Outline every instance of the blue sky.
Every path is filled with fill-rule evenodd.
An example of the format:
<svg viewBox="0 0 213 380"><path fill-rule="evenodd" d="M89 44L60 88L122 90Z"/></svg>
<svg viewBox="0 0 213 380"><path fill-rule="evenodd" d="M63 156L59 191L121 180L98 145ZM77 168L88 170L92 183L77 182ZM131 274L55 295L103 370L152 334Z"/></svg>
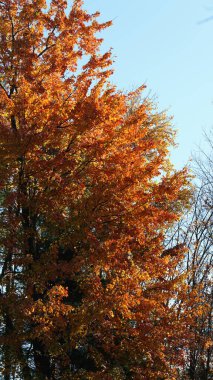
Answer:
<svg viewBox="0 0 213 380"><path fill-rule="evenodd" d="M159 110L168 109L168 114L174 116L173 125L178 131L177 142L179 146L172 154L172 160L178 169L189 160L191 154L203 140L203 129L208 131L213 124L213 21L199 23L203 20L213 16L213 0L85 0L85 7L90 11L98 10L102 13L101 20L113 19L113 26L102 33L104 40L103 49L107 50L112 47L115 60L113 81L120 89L131 90L145 82L151 95L157 97L159 105Z"/></svg>

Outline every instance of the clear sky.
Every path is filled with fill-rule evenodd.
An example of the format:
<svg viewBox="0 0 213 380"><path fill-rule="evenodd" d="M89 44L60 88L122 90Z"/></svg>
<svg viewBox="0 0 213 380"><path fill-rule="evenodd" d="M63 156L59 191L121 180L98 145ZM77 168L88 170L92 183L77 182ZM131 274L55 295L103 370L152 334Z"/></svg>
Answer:
<svg viewBox="0 0 213 380"><path fill-rule="evenodd" d="M168 109L168 114L174 116L173 124L178 131L177 141L179 146L172 155L172 160L178 168L184 165L188 160L191 154L203 140L203 129L208 131L213 124L213 18L213 0L85 0L85 7L90 11L99 10L102 15L101 20L113 19L113 26L102 33L105 41L103 46L105 50L112 46L115 59L113 81L120 89L131 90L144 83L146 84L151 96L158 96L159 110ZM210 17L208 22L200 22Z"/></svg>

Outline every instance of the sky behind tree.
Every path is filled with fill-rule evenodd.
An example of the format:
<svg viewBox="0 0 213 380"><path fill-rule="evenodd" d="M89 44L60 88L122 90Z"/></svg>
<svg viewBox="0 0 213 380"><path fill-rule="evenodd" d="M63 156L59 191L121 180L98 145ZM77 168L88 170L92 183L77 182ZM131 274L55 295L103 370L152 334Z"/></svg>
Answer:
<svg viewBox="0 0 213 380"><path fill-rule="evenodd" d="M131 90L145 83L150 96L157 97L160 109L168 109L168 114L174 116L173 123L178 132L176 141L180 145L172 154L172 160L178 168L184 165L189 159L192 151L196 150L203 140L203 130L209 130L213 124L213 89L212 85L213 69L213 51L212 47L213 33L213 21L211 17L213 13L213 0L207 0L131 0L85 0L85 7L91 11L99 10L102 14L101 20L113 19L113 26L102 34L104 38L103 50L113 47L113 55L115 59L113 81L120 89ZM210 18L208 22L203 21Z"/></svg>

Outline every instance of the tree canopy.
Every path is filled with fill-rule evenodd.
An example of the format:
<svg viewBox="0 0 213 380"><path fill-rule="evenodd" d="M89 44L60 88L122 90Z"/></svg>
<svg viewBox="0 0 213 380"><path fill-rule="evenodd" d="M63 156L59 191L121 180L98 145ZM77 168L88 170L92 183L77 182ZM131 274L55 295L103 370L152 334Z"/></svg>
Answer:
<svg viewBox="0 0 213 380"><path fill-rule="evenodd" d="M169 160L169 149L175 140L170 120L147 99L140 95L144 87L125 95L109 82L112 72L110 51L102 54L100 50L101 39L96 35L111 23L98 23L99 13L91 14L85 11L81 0L74 0L68 10L65 0L52 0L48 4L43 0L1 0L0 5L0 129L0 183L1 207L0 211L1 289L0 298L2 327L0 340L2 365L1 371L4 379L145 379L176 379L178 366L182 363L192 314L191 302L187 297L187 283L183 274L177 270L185 252L184 245L179 243L165 250L165 234L178 221L188 204L190 189L187 170L174 171Z"/></svg>

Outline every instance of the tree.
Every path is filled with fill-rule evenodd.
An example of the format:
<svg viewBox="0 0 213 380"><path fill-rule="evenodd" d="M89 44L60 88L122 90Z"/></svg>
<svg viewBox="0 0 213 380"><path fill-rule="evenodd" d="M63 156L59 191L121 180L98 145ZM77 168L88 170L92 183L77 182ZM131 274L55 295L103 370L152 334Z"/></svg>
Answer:
<svg viewBox="0 0 213 380"><path fill-rule="evenodd" d="M189 282L192 289L200 287L200 300L196 305L198 310L196 318L196 322L194 328L194 338L190 348L189 363L189 371L190 379L194 380L198 379L207 380L211 378L212 374L212 356L213 352L212 331L213 295L211 276L213 253L212 226L213 210L213 172L212 168L213 158L212 129L209 134L205 134L206 149L205 153L201 148L197 157L194 157L194 170L199 181L196 187L191 219L185 237L189 247L187 262L187 268L189 272ZM200 308L201 303L204 307Z"/></svg>
<svg viewBox="0 0 213 380"><path fill-rule="evenodd" d="M101 41L95 34L111 24L97 22L98 13L91 15L86 12L80 0L73 1L69 14L64 0L52 0L48 6L44 0L1 0L0 5L0 76L1 132L0 136L1 220L0 224L1 240L1 346L2 376L7 380L14 378L31 379L176 379L176 370L182 360L191 318L185 303L186 282L177 270L177 265L184 257L184 246L171 247L169 251L164 250L165 233L180 217L187 204L190 191L187 170L175 172L169 163L168 152L175 136L165 113L158 113L154 105L147 99L135 101L144 87L126 96L110 84L111 64L110 52L101 55L99 48Z"/></svg>
<svg viewBox="0 0 213 380"><path fill-rule="evenodd" d="M188 247L186 258L182 263L181 270L186 272L188 285L189 299L193 297L191 295L195 292L196 296L193 303L194 319L190 326L191 334L186 352L187 359L185 365L183 373L187 375L187 379L196 380L207 380L211 378L212 374L212 366L211 368L213 350L212 339L212 322L213 300L211 276L212 266L212 250L213 246L212 235L212 223L213 211L212 202L213 196L212 153L212 135L210 130L210 134L205 134L206 145L205 150L200 149L198 154L194 157L193 164L193 170L196 175L194 193L191 202L191 208L189 213L180 220L172 231L172 242L169 244L183 244ZM186 378L181 376L181 379Z"/></svg>

